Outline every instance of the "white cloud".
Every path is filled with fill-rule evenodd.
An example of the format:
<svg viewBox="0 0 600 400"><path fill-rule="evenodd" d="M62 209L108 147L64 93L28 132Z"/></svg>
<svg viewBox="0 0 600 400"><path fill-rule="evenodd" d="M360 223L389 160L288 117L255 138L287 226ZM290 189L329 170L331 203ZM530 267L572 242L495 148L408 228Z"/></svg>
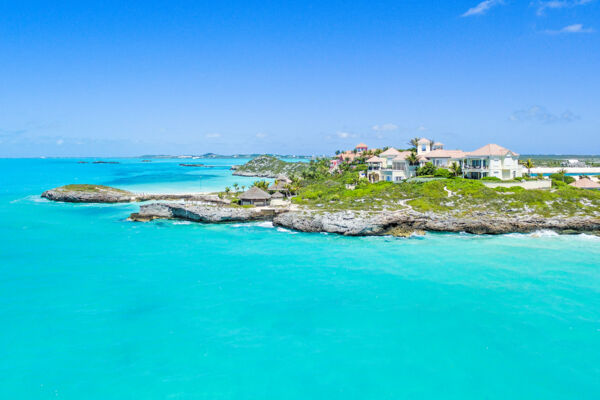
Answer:
<svg viewBox="0 0 600 400"><path fill-rule="evenodd" d="M584 28L582 24L574 24L562 28L558 30L548 30L544 31L545 33L550 34L565 34L586 33L592 33L595 31L591 28Z"/></svg>
<svg viewBox="0 0 600 400"><path fill-rule="evenodd" d="M265 133L260 132L255 135L255 136L260 139L266 138L268 135Z"/></svg>
<svg viewBox="0 0 600 400"><path fill-rule="evenodd" d="M484 0L475 6L466 11L461 17L467 17L471 16L482 15L486 13L493 7L499 5L504 4L504 0Z"/></svg>
<svg viewBox="0 0 600 400"><path fill-rule="evenodd" d="M221 134L219 133L209 133L204 136L207 138L220 138L221 136Z"/></svg>
<svg viewBox="0 0 600 400"><path fill-rule="evenodd" d="M398 126L394 124L390 123L385 123L387 124L378 125L374 125L372 128L372 130L380 132L385 131L394 131L398 129Z"/></svg>
<svg viewBox="0 0 600 400"><path fill-rule="evenodd" d="M420 131L425 131L428 129L424 126L422 125L418 127L417 130Z"/></svg>
<svg viewBox="0 0 600 400"><path fill-rule="evenodd" d="M527 109L515 111L510 117L511 121L522 122L529 122L527 121L539 122L547 124L572 122L580 119L580 117L568 110L567 110L560 114L554 114L548 111L545 107L539 106L533 106Z"/></svg>
<svg viewBox="0 0 600 400"><path fill-rule="evenodd" d="M57 141L56 139L56 144L60 146L61 145L65 142L64 141L63 139L58 139Z"/></svg>
<svg viewBox="0 0 600 400"><path fill-rule="evenodd" d="M356 137L356 135L351 133L342 131L338 131L336 134L339 138L344 139Z"/></svg>
<svg viewBox="0 0 600 400"><path fill-rule="evenodd" d="M537 15L543 15L546 10L551 9L556 9L571 8L588 4L593 2L595 0L552 0L548 1L537 1Z"/></svg>

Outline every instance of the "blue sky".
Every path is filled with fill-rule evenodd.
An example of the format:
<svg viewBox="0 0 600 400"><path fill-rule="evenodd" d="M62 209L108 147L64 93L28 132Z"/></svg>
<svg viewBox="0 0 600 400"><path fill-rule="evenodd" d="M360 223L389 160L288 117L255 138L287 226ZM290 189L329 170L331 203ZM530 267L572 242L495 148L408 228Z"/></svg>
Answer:
<svg viewBox="0 0 600 400"><path fill-rule="evenodd" d="M409 138L422 135L444 142L448 147L469 150L492 141L522 153L600 153L600 0L505 1L308 1L304 2L254 1L201 2L195 1L0 1L0 156L70 156L261 152L323 154L364 142L372 146L405 146Z"/></svg>

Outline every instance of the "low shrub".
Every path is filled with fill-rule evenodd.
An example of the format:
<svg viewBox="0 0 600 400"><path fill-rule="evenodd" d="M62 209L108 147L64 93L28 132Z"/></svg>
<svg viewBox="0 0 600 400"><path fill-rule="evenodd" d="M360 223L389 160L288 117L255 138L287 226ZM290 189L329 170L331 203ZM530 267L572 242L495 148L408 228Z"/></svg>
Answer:
<svg viewBox="0 0 600 400"><path fill-rule="evenodd" d="M447 169L443 168L439 168L435 171L434 175L435 177L450 178L453 176L451 172Z"/></svg>
<svg viewBox="0 0 600 400"><path fill-rule="evenodd" d="M550 179L554 181L558 181L563 182L567 184L573 183L575 180L573 177L563 174L560 173L550 174Z"/></svg>

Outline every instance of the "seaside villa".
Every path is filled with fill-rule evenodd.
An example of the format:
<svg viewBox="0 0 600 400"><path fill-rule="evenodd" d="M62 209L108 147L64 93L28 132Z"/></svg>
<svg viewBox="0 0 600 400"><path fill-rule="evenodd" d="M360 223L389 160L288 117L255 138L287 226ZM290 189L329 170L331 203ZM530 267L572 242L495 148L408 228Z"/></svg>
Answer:
<svg viewBox="0 0 600 400"><path fill-rule="evenodd" d="M471 152L465 152L461 150L445 150L443 144L438 142L433 143L427 139L423 138L418 141L417 152L417 160L410 161L412 151L399 151L393 148L389 148L377 156L372 157L366 160L368 168L367 177L371 182L383 181L398 182L416 176L417 168L431 162L436 168L449 168L453 163L457 163L463 171L463 177L471 179L480 179L486 177L496 177L502 180L509 180L522 176L522 167L518 162L518 154L496 144L489 144Z"/></svg>

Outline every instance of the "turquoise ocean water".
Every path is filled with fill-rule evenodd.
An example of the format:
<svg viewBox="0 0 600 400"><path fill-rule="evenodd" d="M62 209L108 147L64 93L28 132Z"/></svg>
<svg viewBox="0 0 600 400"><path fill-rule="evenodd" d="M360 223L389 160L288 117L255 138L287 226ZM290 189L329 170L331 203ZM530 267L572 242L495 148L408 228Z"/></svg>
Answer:
<svg viewBox="0 0 600 400"><path fill-rule="evenodd" d="M244 160L197 160L219 167L210 169L185 169L173 160L142 163L138 159L122 160L121 164L79 164L73 159L0 160L0 399L575 399L597 399L600 395L600 239L588 235L558 236L550 234L489 236L434 234L412 239L348 238L333 235L296 233L262 224L204 225L175 222L132 223L125 220L138 205L81 205L52 203L38 198L42 190L68 183L96 183L143 191L209 191L244 180L230 176L227 166Z"/></svg>

